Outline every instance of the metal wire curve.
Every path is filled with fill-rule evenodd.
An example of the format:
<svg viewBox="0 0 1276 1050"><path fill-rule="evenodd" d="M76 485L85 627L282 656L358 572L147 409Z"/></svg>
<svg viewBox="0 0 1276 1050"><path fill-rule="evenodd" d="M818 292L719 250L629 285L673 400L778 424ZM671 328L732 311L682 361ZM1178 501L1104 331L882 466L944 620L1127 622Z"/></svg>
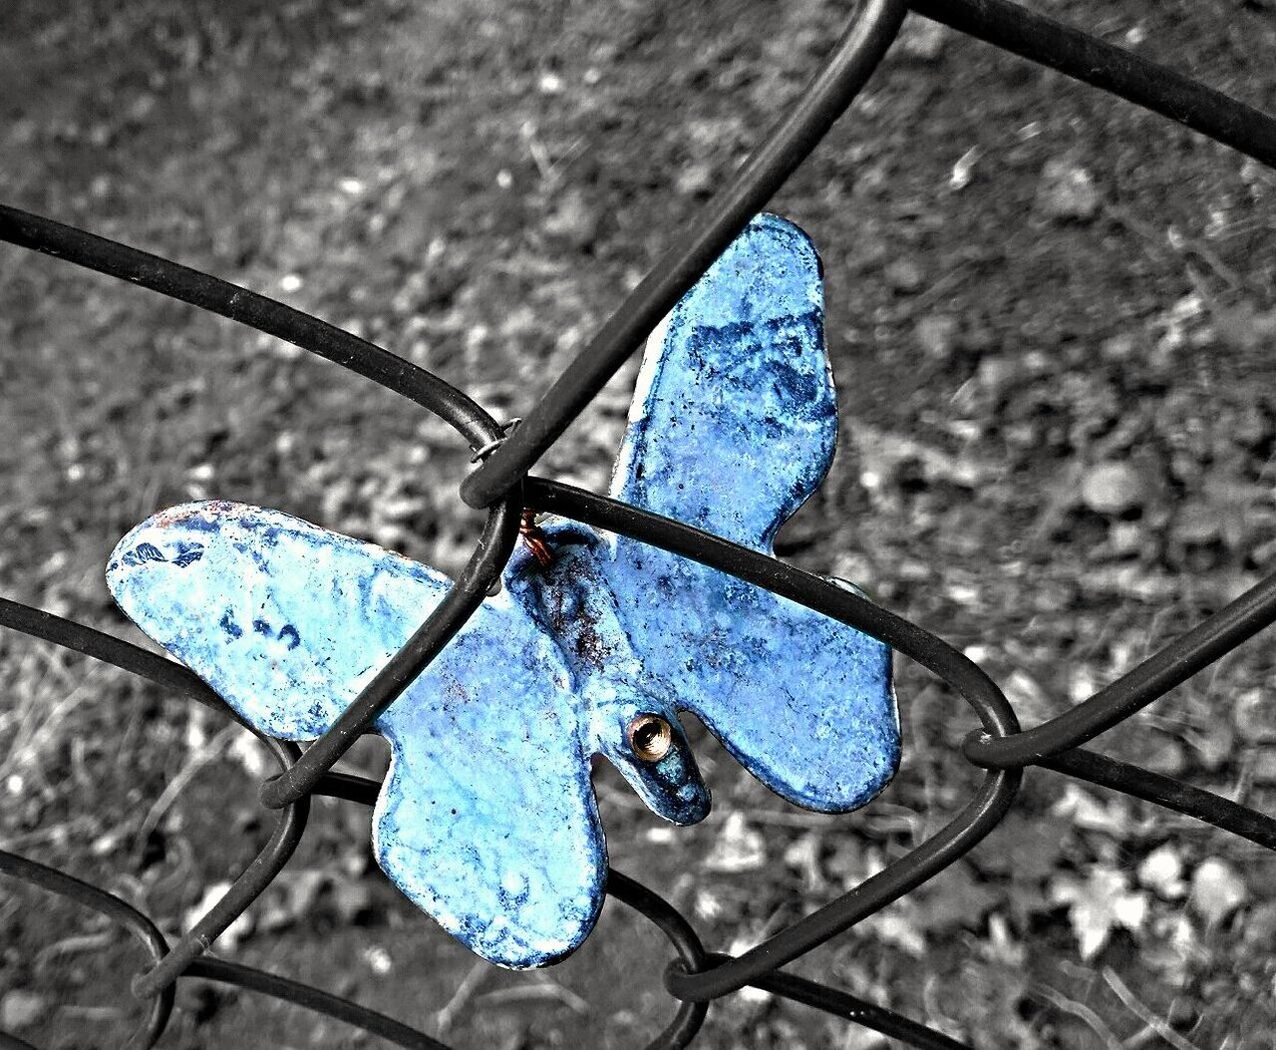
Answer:
<svg viewBox="0 0 1276 1050"><path fill-rule="evenodd" d="M158 963L167 951L167 945L160 931L147 917L117 896L56 869L6 851L0 851L0 875L5 875L54 893L96 911L127 930ZM124 1050L149 1050L162 1035L172 1011L175 993L170 985L151 998L146 1018L125 1043Z"/></svg>
<svg viewBox="0 0 1276 1050"><path fill-rule="evenodd" d="M653 329L804 160L855 98L894 41L908 9L907 0L867 0L824 66L807 87L794 109L773 128L728 185L708 204L684 236L659 261L591 340L509 438L493 451L461 485L461 498L474 507L486 507L513 487L601 389Z"/></svg>

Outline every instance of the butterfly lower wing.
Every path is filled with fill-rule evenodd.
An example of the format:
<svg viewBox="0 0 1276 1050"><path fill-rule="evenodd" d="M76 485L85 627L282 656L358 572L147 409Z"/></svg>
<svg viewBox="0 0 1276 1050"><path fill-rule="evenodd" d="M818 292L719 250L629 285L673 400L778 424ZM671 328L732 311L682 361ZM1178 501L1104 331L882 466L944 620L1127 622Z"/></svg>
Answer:
<svg viewBox="0 0 1276 1050"><path fill-rule="evenodd" d="M392 744L393 765L377 807L375 832L378 861L405 893L474 951L504 966L529 966L549 962L575 949L592 927L602 900L605 854L575 707L554 644L511 604L486 602L423 673L375 723ZM451 583L442 574L378 547L339 535L278 512L232 503L201 503L160 512L122 539L108 566L108 582L119 604L143 630L201 676L249 722L270 735L299 741L320 736L441 600Z"/></svg>
<svg viewBox="0 0 1276 1050"><path fill-rule="evenodd" d="M613 585L624 604L628 637L654 680L667 684L673 705L697 715L740 763L773 790L795 804L823 812L845 812L867 803L885 787L898 766L900 751L899 723L892 685L890 649L878 641L835 620L743 581L656 548L629 549L610 567Z"/></svg>
<svg viewBox="0 0 1276 1050"><path fill-rule="evenodd" d="M533 715L519 710L517 689L537 688L531 676L485 646L474 646L475 676L501 667L501 688L491 688L472 675L464 696L439 713L423 685L414 684L391 712L384 731L392 746L392 765L374 819L374 847L379 862L409 897L472 950L491 961L514 969L549 964L570 953L585 939L597 919L605 889L605 848L590 779L588 758L577 743L572 710L541 709Z"/></svg>
<svg viewBox="0 0 1276 1050"><path fill-rule="evenodd" d="M680 302L648 342L627 431L611 485L614 497L686 522L756 549L768 550L777 529L805 500L827 472L836 441L836 401L823 340L823 302L819 260L810 241L797 227L772 215L755 218Z"/></svg>
<svg viewBox="0 0 1276 1050"><path fill-rule="evenodd" d="M816 251L803 233L786 221L765 214L754 220L672 312L648 343L629 425L612 484L615 497L770 554L775 533L821 481L833 456L837 421L836 398L824 344L821 275ZM888 647L856 630L742 581L627 538L615 537L610 574L623 601L630 637L650 673L664 680L675 705L700 717L738 760L772 788L795 803L823 811L846 811L867 802L886 784L898 764L900 745Z"/></svg>

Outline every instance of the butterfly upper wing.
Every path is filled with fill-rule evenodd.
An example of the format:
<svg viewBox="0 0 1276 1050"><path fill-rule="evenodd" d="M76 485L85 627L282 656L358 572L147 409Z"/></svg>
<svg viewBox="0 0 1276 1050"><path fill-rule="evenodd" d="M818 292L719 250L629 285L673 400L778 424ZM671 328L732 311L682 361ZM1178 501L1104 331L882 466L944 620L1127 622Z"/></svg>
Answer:
<svg viewBox="0 0 1276 1050"><path fill-rule="evenodd" d="M450 581L429 568L278 512L233 503L213 502L185 505L160 512L130 532L115 549L106 576L116 600L141 629L208 682L241 716L261 730L284 739L303 740L319 737L446 593Z"/></svg>
<svg viewBox="0 0 1276 1050"><path fill-rule="evenodd" d="M824 346L821 274L814 248L800 229L766 214L754 220L679 304L648 343L631 418L613 480L613 496L770 554L776 531L818 485L831 461L836 435L836 399ZM809 808L839 812L861 805L883 788L898 764L900 747L889 647L841 623L697 563L618 536L609 575L624 601L629 632L648 669L675 689L677 705L698 715L746 767L781 795Z"/></svg>
<svg viewBox="0 0 1276 1050"><path fill-rule="evenodd" d="M615 469L612 492L617 498L700 527L755 549L768 550L776 531L820 483L832 461L837 431L836 402L828 360L823 351L822 296L818 256L806 235L786 221L765 214L754 220L673 310L647 344L627 431Z"/></svg>
<svg viewBox="0 0 1276 1050"><path fill-rule="evenodd" d="M601 906L606 860L579 720L556 648L514 605L487 601L423 673L376 722L392 746L392 765L373 820L379 863L405 893L475 952L507 967L540 965L569 953L585 938ZM271 735L300 741L320 736L441 600L450 585L446 577L398 555L274 511L227 503L202 503L162 512L133 530L118 546L108 568L108 581L119 604L144 631L204 678L246 720Z"/></svg>

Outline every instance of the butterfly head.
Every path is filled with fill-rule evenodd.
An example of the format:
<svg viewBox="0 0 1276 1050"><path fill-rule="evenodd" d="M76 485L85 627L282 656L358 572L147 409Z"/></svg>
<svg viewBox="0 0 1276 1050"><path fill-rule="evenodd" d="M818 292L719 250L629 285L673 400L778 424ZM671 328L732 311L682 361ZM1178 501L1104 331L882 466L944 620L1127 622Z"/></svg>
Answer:
<svg viewBox="0 0 1276 1050"><path fill-rule="evenodd" d="M635 691L632 695L619 695L595 713L595 747L614 765L653 812L679 826L698 823L708 814L711 800L682 727L673 711L653 697Z"/></svg>

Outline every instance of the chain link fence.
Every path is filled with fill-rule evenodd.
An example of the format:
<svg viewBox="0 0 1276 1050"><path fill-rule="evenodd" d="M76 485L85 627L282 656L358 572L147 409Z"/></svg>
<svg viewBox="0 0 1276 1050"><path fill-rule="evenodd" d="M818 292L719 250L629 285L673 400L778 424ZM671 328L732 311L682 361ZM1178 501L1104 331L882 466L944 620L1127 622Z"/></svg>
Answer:
<svg viewBox="0 0 1276 1050"><path fill-rule="evenodd" d="M844 895L736 957L706 950L689 919L652 891L617 871L610 871L607 892L648 919L667 937L674 956L663 978L672 999L670 1020L647 1046L672 1049L692 1044L713 1001L748 986L819 1009L918 1048L959 1048L965 1045L936 1030L835 988L786 973L783 967L905 895L973 849L1013 807L1024 767L1036 765L1194 817L1269 849L1276 849L1276 820L1223 797L1081 747L1160 697L1276 620L1275 573L1065 714L1025 730L997 684L961 651L913 623L812 574L678 523L578 488L534 476L528 472L665 315L794 171L853 100L888 51L910 10L1151 110L1276 168L1276 120L1160 65L1003 0L866 0L801 99L514 430L510 433L462 391L378 346L285 305L192 269L23 211L0 206L0 239L149 288L285 340L392 390L445 421L470 448L487 453L461 487L460 498L488 516L468 564L445 600L321 739L308 748L262 737L280 772L261 786L261 802L278 815L269 843L203 918L170 946L153 922L120 898L36 861L0 851L0 872L95 910L134 935L152 962L133 979L133 993L149 1005L145 1020L126 1045L141 1050L159 1041L172 1014L176 982L192 978L235 985L334 1017L403 1047L438 1048L441 1042L355 1003L271 973L207 955L205 950L275 879L304 836L312 794L371 806L381 785L369 779L332 771L334 764L457 632L495 584L516 542L525 509L550 512L650 543L765 588L870 634L917 661L965 698L979 722L960 748L965 759L984 771L982 785L942 830ZM84 625L0 598L0 626L75 650L235 716L199 678L173 662ZM0 1031L0 1049L31 1050L29 1043Z"/></svg>

